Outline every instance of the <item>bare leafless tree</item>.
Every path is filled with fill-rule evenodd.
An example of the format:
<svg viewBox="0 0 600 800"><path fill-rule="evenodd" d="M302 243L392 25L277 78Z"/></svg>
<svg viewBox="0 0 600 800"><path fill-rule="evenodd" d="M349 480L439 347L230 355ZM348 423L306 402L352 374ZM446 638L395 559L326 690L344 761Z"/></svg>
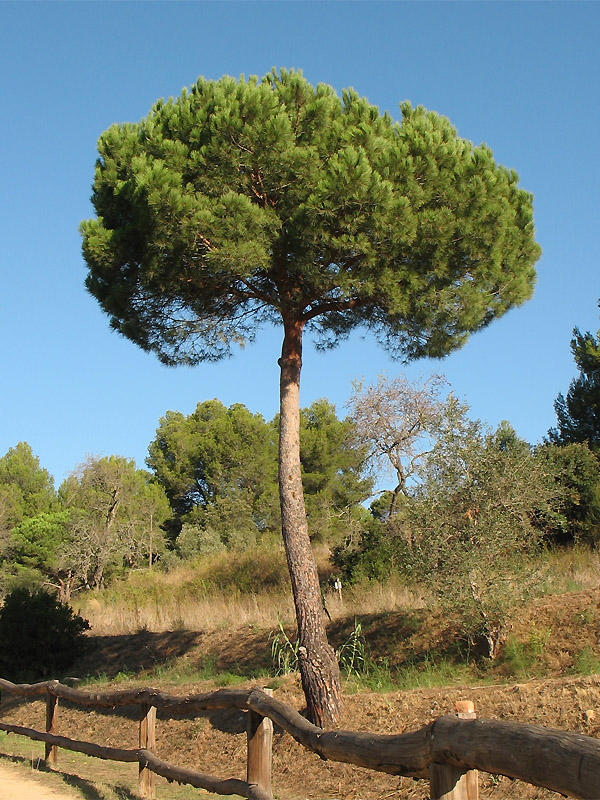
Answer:
<svg viewBox="0 0 600 800"><path fill-rule="evenodd" d="M376 383L366 387L360 382L354 383L354 391L347 404L350 419L354 423L359 443L369 449L372 468L395 475L396 485L391 494L389 514L393 515L397 509L399 494L407 494L407 483L414 474L419 461L430 451L432 438L439 427L444 407L442 394L447 382L443 376L433 375L425 380L410 382L405 374L392 378L380 374Z"/></svg>

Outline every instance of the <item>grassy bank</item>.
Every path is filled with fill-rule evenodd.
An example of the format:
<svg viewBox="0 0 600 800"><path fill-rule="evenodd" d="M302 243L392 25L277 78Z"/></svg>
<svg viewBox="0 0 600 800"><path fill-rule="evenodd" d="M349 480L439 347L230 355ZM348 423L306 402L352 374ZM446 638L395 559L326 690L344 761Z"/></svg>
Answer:
<svg viewBox="0 0 600 800"><path fill-rule="evenodd" d="M266 680L293 669L294 615L283 554L279 548L265 548L238 555L211 557L164 572L158 570L133 572L107 589L79 598L79 610L91 623L94 654L78 668L93 677L137 676L154 680L214 680L223 685L248 678ZM577 549L544 554L545 581L541 595L515 614L507 626L506 642L494 662L460 635L455 621L442 614L420 586L409 586L393 576L384 584L368 582L343 588L340 596L325 579L324 604L330 619L329 633L346 673L347 691L373 690L378 691L575 674L591 674L600 668L594 645L598 628L599 612L594 593L600 585L600 556L586 549ZM325 553L320 553L324 576L326 571Z"/></svg>

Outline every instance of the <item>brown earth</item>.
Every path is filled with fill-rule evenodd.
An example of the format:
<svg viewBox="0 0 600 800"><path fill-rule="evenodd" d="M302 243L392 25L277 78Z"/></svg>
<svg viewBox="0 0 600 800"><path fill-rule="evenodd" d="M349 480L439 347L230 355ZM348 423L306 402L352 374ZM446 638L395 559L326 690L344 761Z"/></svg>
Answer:
<svg viewBox="0 0 600 800"><path fill-rule="evenodd" d="M346 696L341 728L382 733L397 733L418 729L439 715L452 712L455 700L472 699L480 717L533 723L600 737L600 675L578 676L570 673L582 651L600 656L600 592L595 590L548 597L534 604L513 623L512 635L531 651L527 677L516 678L505 675L502 683L430 688L380 693L364 691ZM126 637L101 637L91 658L98 671L113 677L123 668L142 672L128 685L150 685L142 673L161 663L188 665L211 662L217 671L244 672L250 663L256 666L270 661L267 632L245 629L201 633L179 632L160 634L145 632ZM428 782L400 779L347 765L325 762L296 744L289 736L276 730L273 754L273 781L276 797L313 799L340 798L367 800L428 798ZM203 714L191 719L169 720L159 718L157 725L157 754L165 760L220 777L244 777L246 752L244 714L220 711ZM416 632L405 616L398 613L361 621L372 652L396 665L408 657L419 658L420 649L437 647L439 653L451 652L451 632L436 617L429 618L428 637ZM64 705L60 711L60 733L112 746L131 747L137 744L137 724L133 710L101 714L78 710ZM480 778L481 800L549 800L561 795L512 780L483 774ZM38 701L26 704L2 697L3 719L17 724L41 727L44 719L44 705ZM274 696L302 710L302 695L296 675L276 680ZM215 681L180 684L152 679L152 684L177 695L215 689ZM488 673L499 681L511 666L507 661ZM343 627L333 631L333 639L345 635ZM540 670L547 677L534 677Z"/></svg>

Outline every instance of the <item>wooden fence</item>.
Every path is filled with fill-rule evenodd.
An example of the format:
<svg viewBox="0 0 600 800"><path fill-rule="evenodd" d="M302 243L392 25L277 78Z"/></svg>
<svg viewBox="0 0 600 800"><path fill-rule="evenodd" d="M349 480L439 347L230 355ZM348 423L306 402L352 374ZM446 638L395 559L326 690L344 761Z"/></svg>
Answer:
<svg viewBox="0 0 600 800"><path fill-rule="evenodd" d="M46 698L46 732L1 722L0 729L46 742L46 759L55 764L59 747L110 760L139 763L141 795L154 798L154 774L223 795L235 794L253 800L272 800L271 781L271 750L273 723L323 759L348 763L394 775L430 778L431 800L477 800L477 770L518 779L573 797L595 800L600 799L600 742L592 737L530 725L476 718L471 704L466 701L457 705L457 714L442 716L417 731L395 735L385 735L338 730L325 731L310 723L295 710L260 689L223 689L210 693L174 697L152 688L93 693L74 689L54 681L35 684L14 684L0 678L0 690L19 697ZM157 710L169 718L211 710L232 708L247 711L248 760L246 780L231 778L220 779L164 762L155 753L154 730ZM123 749L74 740L58 734L58 699L93 709L111 709L134 705L140 708L139 748Z"/></svg>

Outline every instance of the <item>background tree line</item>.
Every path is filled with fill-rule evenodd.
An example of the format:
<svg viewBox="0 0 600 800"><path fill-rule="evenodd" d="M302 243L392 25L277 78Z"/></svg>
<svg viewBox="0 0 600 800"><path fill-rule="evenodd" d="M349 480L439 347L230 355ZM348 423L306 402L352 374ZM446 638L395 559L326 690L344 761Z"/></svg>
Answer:
<svg viewBox="0 0 600 800"><path fill-rule="evenodd" d="M310 536L330 548L333 571L347 583L363 580L384 581L393 573L425 585L451 615L457 613L467 638L483 641L492 658L504 640L507 615L543 582L543 569L532 559L544 547L581 543L596 547L600 538L600 467L599 463L600 355L598 337L575 330L571 346L579 371L566 396L556 400L557 423L543 443L533 446L518 437L507 421L494 430L469 417L469 409L455 398L439 375L411 384L403 375L392 379L382 376L373 386L356 385L343 420L325 399L301 410L301 462ZM260 544L277 547L280 518L277 485L278 417L268 422L239 403L228 408L216 399L200 403L190 415L169 411L160 421L147 458L148 472L122 457L89 458L55 490L52 479L26 443L19 443L0 458L0 591L46 584L55 588L60 599L68 601L73 590L96 589L130 569L148 568L154 561L160 569L217 552L246 550ZM389 488L372 495L376 475L384 484L388 475Z"/></svg>
<svg viewBox="0 0 600 800"><path fill-rule="evenodd" d="M43 583L56 589L60 599L68 601L73 590L99 588L123 567L136 568L149 563L153 535L152 551L156 554L164 552L165 544L161 526L170 513L164 490L143 470L136 469L134 461L118 456L90 458L76 469L56 490L51 476L41 465L27 443L20 442L0 459L0 589L3 593L18 586L34 587Z"/></svg>
<svg viewBox="0 0 600 800"><path fill-rule="evenodd" d="M281 524L277 483L278 419L268 422L239 403L228 407L213 399L199 404L189 416L169 411L161 420L146 460L151 472L136 468L134 461L118 456L87 459L55 490L53 481L27 443L21 442L0 458L0 591L43 583L56 587L61 598L68 600L73 590L99 588L124 570L150 566L152 560L167 567L177 561L221 550L244 550L277 532ZM372 493L373 477L365 473L366 449L355 441L351 422L338 419L333 405L322 399L301 411L302 469L311 537L328 542L341 534L349 518L364 515L362 504Z"/></svg>

